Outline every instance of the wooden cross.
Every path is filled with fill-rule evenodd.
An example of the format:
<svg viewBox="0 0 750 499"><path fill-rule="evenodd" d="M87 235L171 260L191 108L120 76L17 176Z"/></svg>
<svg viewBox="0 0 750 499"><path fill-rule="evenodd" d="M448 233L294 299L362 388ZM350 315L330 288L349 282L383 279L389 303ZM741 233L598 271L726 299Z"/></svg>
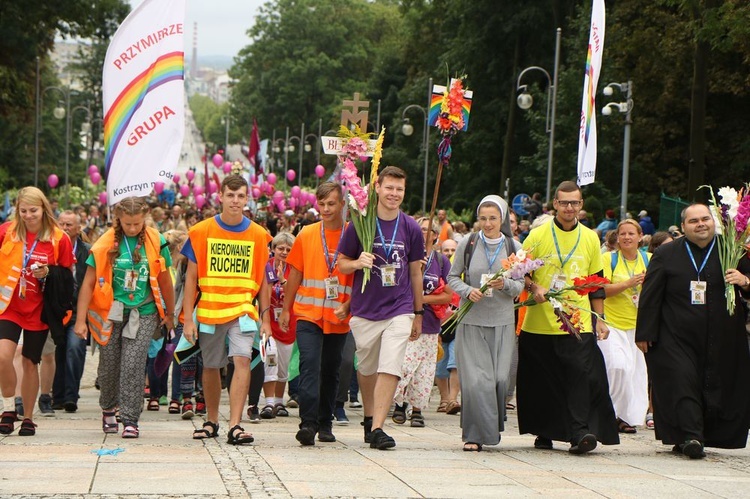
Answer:
<svg viewBox="0 0 750 499"><path fill-rule="evenodd" d="M367 131L368 115L369 101L364 101L360 100L360 95L357 91L353 96L353 100L344 100L341 118L341 125L348 127L349 123L357 124L361 130ZM363 108L361 112L359 108ZM346 108L352 108L350 110Z"/></svg>

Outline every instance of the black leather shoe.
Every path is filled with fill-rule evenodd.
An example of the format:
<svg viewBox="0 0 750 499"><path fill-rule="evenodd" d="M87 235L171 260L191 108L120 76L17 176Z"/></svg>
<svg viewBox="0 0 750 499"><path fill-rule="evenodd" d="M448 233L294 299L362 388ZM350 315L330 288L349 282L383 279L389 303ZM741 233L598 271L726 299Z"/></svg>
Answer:
<svg viewBox="0 0 750 499"><path fill-rule="evenodd" d="M331 428L321 428L318 432L318 440L321 442L336 442L336 438L332 432Z"/></svg>
<svg viewBox="0 0 750 499"><path fill-rule="evenodd" d="M308 426L304 426L296 433L296 439L304 446L310 446L314 445L316 431L312 427Z"/></svg>
<svg viewBox="0 0 750 499"><path fill-rule="evenodd" d="M694 440L687 440L682 446L682 453L691 459L701 459L707 456L705 455L703 444L700 441L692 439Z"/></svg>
<svg viewBox="0 0 750 499"><path fill-rule="evenodd" d="M537 436L534 442L534 447L537 449L549 450L553 449L553 444L551 439L541 436Z"/></svg>
<svg viewBox="0 0 750 499"><path fill-rule="evenodd" d="M576 454L578 455L587 453L595 449L597 445L597 440L595 435L591 434L587 434L582 437L579 440L576 444L571 445L569 452L572 454Z"/></svg>

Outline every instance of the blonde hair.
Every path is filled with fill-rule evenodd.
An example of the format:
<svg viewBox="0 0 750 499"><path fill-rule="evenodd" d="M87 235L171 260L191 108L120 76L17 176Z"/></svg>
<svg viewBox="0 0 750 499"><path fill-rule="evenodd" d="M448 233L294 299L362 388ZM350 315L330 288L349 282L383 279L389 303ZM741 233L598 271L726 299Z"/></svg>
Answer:
<svg viewBox="0 0 750 499"><path fill-rule="evenodd" d="M42 207L42 224L41 229L37 235L37 239L42 242L51 240L54 233L54 229L59 227L55 218L49 201L41 190L32 186L22 188L18 191L13 219L15 226L15 234L13 238L14 241L25 241L27 236L26 227L20 213L20 205L22 202L33 206L38 206Z"/></svg>
<svg viewBox="0 0 750 499"><path fill-rule="evenodd" d="M145 198L135 197L129 197L124 199L114 206L113 210L114 220L113 218L114 242L113 247L109 250L108 255L113 266L120 252L119 248L123 237L123 231L120 222L120 217L124 215L131 216L135 216L139 214L146 216L149 212L149 207ZM141 258L140 249L145 243L146 225L145 222L138 236L138 242L132 254L132 259L134 264L139 263Z"/></svg>
<svg viewBox="0 0 750 499"><path fill-rule="evenodd" d="M633 219L624 219L617 225L617 229L616 231L618 235L622 226L628 224L633 225L636 229L638 234L641 235L643 234L642 228L638 222Z"/></svg>

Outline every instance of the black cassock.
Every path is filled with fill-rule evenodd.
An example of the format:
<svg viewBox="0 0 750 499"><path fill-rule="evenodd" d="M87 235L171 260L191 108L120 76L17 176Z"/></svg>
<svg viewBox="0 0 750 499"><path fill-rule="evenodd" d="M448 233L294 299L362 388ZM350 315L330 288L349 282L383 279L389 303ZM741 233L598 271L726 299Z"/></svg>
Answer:
<svg viewBox="0 0 750 499"><path fill-rule="evenodd" d="M750 421L750 355L745 327L745 309L737 292L737 306L735 314L730 317L726 306L724 279L719 259L718 244L712 251L700 276L707 286L705 306L691 304L691 282L699 279L687 249L692 250L696 265L699 270L710 245L702 250L684 237L656 249L648 268L640 297L635 341L653 341L645 357L652 386L656 438L667 444L681 444L687 439L699 439L705 446L724 448L742 448L746 446ZM750 276L750 260L744 256L737 270Z"/></svg>

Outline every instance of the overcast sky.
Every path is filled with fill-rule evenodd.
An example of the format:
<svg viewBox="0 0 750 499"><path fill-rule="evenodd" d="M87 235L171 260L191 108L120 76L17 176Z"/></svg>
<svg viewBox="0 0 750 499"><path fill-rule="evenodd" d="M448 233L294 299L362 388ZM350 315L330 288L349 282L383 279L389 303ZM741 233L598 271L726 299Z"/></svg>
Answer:
<svg viewBox="0 0 750 499"><path fill-rule="evenodd" d="M187 5L185 25L186 57L192 56L193 25L198 22L198 58L217 55L234 57L239 50L251 43L246 33L254 23L255 16L259 7L264 4L266 0L187 0ZM128 0L133 9L144 0Z"/></svg>

